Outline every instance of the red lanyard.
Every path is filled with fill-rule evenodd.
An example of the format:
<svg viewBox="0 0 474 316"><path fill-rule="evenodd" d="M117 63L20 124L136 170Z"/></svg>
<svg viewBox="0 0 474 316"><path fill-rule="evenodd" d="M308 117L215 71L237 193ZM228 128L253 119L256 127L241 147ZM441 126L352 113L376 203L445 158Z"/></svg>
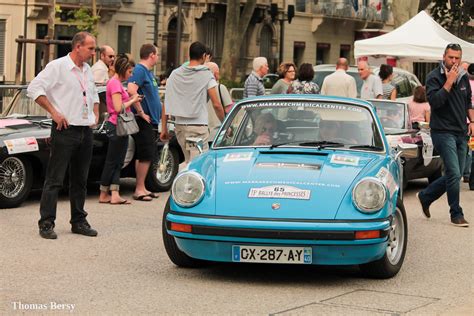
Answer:
<svg viewBox="0 0 474 316"><path fill-rule="evenodd" d="M73 72L77 78L80 84L82 91L83 99L84 101L84 105L87 106L86 88L86 75L84 72L83 79L82 81L76 71L75 72L73 68Z"/></svg>

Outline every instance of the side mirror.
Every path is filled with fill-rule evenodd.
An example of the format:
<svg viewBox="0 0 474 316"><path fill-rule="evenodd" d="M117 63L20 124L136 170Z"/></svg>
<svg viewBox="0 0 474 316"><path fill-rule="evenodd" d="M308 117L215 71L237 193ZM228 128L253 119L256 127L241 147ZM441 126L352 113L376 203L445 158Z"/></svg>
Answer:
<svg viewBox="0 0 474 316"><path fill-rule="evenodd" d="M418 146L415 144L403 143L399 143L397 146L397 153L394 159L398 159L399 157L410 158L417 158L418 156Z"/></svg>
<svg viewBox="0 0 474 316"><path fill-rule="evenodd" d="M204 143L202 138L192 137L187 137L186 140L186 142L189 147L193 147L197 148L200 154L203 152Z"/></svg>
<svg viewBox="0 0 474 316"><path fill-rule="evenodd" d="M109 116L109 113L108 112L104 112L103 115L103 120L98 129L98 132L101 132L104 128Z"/></svg>

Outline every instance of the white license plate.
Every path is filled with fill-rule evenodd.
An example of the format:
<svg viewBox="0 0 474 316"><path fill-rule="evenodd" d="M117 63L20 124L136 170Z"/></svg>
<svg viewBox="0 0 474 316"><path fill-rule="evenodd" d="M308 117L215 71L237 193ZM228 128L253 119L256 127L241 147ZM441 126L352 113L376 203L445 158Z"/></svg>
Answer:
<svg viewBox="0 0 474 316"><path fill-rule="evenodd" d="M312 264L312 247L287 247L265 246L232 245L233 262L246 262L269 263L292 264Z"/></svg>

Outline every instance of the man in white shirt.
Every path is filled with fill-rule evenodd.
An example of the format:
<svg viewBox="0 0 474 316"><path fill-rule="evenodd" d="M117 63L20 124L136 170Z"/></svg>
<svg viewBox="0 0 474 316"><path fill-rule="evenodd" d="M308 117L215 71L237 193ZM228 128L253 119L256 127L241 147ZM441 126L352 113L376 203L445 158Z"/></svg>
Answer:
<svg viewBox="0 0 474 316"><path fill-rule="evenodd" d="M57 235L54 231L57 204L58 192L63 186L65 175L69 165L69 194L71 209L71 229L73 233L89 236L97 236L97 231L91 228L86 219L87 213L84 208L89 167L92 156L93 141L91 126L97 125L99 98L90 66L86 63L95 53L96 41L93 35L87 32L80 32L75 34L72 40L72 51L66 56L52 61L30 83L27 90L29 96L50 114L53 121L51 131L51 150L40 205L39 233L41 237L48 239L56 239Z"/></svg>
<svg viewBox="0 0 474 316"><path fill-rule="evenodd" d="M358 64L358 71L361 78L364 82L361 89L360 98L365 100L372 99L383 99L383 89L382 82L379 76L376 76L372 73L368 64L366 61L360 61Z"/></svg>
<svg viewBox="0 0 474 316"><path fill-rule="evenodd" d="M233 103L230 94L226 86L219 83L219 79L220 75L219 67L216 63L212 62L206 62L205 66L209 68L214 76L215 79L218 84L215 88L218 97L222 105L225 113L227 108L229 111ZM218 130L221 125L221 121L217 116L214 110L212 100L209 100L207 104L208 118L208 125L210 133L209 140L213 140Z"/></svg>
<svg viewBox="0 0 474 316"><path fill-rule="evenodd" d="M324 79L321 90L321 95L328 95L345 97L356 98L357 96L357 91L356 82L354 78L346 73L348 66L348 62L346 58L339 58L336 65L336 70L333 74L329 75Z"/></svg>
<svg viewBox="0 0 474 316"><path fill-rule="evenodd" d="M115 61L115 51L109 46L105 45L100 48L100 58L92 67L92 71L94 78L95 83L101 85L105 85L109 79L109 71L111 66L112 68Z"/></svg>

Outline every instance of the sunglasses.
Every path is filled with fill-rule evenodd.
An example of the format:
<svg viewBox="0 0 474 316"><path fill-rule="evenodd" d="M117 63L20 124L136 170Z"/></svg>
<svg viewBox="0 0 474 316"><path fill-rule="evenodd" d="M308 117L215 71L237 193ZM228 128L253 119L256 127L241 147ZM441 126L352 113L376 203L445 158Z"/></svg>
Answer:
<svg viewBox="0 0 474 316"><path fill-rule="evenodd" d="M108 55L109 58L115 58L115 55Z"/></svg>
<svg viewBox="0 0 474 316"><path fill-rule="evenodd" d="M459 44L455 43L451 43L447 45L446 48L446 49L461 50L461 46Z"/></svg>

